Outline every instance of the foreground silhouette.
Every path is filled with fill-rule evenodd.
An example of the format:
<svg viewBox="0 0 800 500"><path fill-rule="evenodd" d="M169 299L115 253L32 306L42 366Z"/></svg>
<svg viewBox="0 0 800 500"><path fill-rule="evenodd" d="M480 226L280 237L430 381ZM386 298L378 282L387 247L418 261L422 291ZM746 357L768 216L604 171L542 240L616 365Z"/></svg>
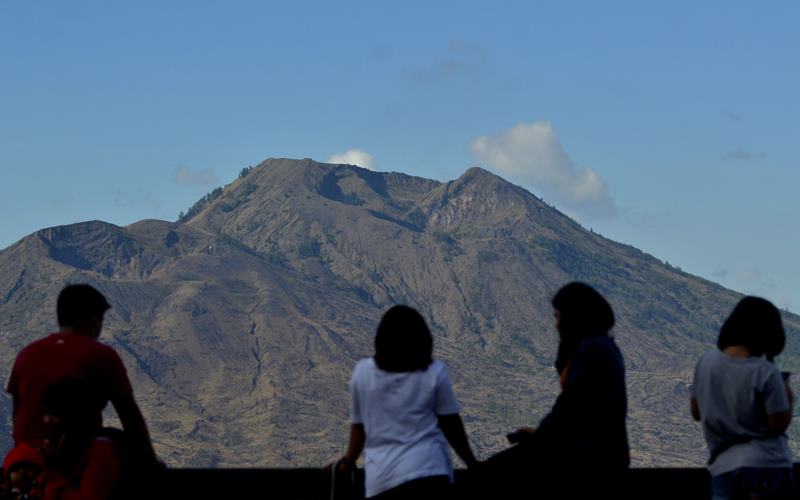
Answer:
<svg viewBox="0 0 800 500"><path fill-rule="evenodd" d="M337 472L347 472L353 468L361 452L365 451L366 497L385 500L412 498L419 500L447 498L450 494L453 471L448 448L448 442L469 468L478 464L469 445L459 413L459 408L443 363L433 359L433 338L424 320L417 311L405 306L395 306L384 315L376 331L374 357L362 359L355 367L350 383L351 403L351 424L349 445L346 455L336 464Z"/></svg>
<svg viewBox="0 0 800 500"><path fill-rule="evenodd" d="M776 500L791 498L793 485L792 458L785 432L791 422L793 398L787 375L785 380L773 363L774 357L781 353L785 344L785 335L779 311L768 301L755 297L745 297L740 301L722 327L718 339L718 349L707 353L698 361L692 386L691 407L692 416L701 423L710 454L708 469L711 475L711 495L714 500L753 498Z"/></svg>
<svg viewBox="0 0 800 500"><path fill-rule="evenodd" d="M126 452L133 458L131 462L139 465L141 473L158 464L144 419L134 398L133 391L123 363L115 351L97 340L102 330L104 314L110 307L104 296L90 285L68 285L60 292L57 303L57 314L60 331L33 342L21 350L14 363L7 386L13 402L13 435L16 447L25 443L51 459L57 444L53 443L53 425L47 418L45 398L60 402L59 411L70 412L67 420L73 423L68 436L85 436L81 443L87 444L86 436L99 436L102 432L102 410L111 401L125 432L118 441L126 443ZM62 471L68 468L65 456L78 460L83 456L71 449L66 455L57 453ZM74 384L80 384L81 390L76 390ZM63 393L69 387L75 390Z"/></svg>
<svg viewBox="0 0 800 500"><path fill-rule="evenodd" d="M608 302L597 292L586 284L576 282L564 286L552 300L556 329L559 334L559 345L555 366L562 383L562 391L548 415L544 417L537 428L522 428L508 436L515 446L490 458L475 490L483 491L483 496L512 497L524 490L543 498L592 498L615 497L622 491L629 462L629 452L626 428L627 404L623 358L609 331L614 325L614 314Z"/></svg>

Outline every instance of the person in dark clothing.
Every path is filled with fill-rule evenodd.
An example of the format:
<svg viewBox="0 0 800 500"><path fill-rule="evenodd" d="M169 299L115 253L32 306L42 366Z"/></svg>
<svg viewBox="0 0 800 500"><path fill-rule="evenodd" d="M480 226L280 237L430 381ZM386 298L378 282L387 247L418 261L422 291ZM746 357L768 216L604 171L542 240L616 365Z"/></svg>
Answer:
<svg viewBox="0 0 800 500"><path fill-rule="evenodd" d="M560 340L555 365L562 381L562 391L551 410L542 420L537 428L522 428L508 437L519 444L489 459L486 466L488 481L500 481L492 487L518 489L521 481L525 481L525 491L544 494L543 498L565 498L602 497L604 493L618 497L622 489L622 479L629 465L629 451L626 427L627 402L623 356L609 333L615 321L611 306L598 292L586 284L574 282L563 287L552 300L556 326ZM532 483L530 478L541 478Z"/></svg>

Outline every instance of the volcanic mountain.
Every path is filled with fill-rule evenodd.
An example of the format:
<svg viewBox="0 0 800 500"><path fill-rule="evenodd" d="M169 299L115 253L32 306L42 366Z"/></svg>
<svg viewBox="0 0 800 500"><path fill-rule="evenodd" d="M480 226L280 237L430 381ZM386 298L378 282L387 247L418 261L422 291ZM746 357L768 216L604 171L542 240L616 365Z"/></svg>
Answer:
<svg viewBox="0 0 800 500"><path fill-rule="evenodd" d="M435 354L448 365L468 431L479 455L485 457L505 446L504 434L519 425L534 425L554 401L558 388L553 363L556 341L549 298L562 285L574 279L590 283L608 298L619 318L614 332L627 361L630 408L629 429L634 465L701 465L706 454L699 427L688 417L687 400L692 368L699 354L713 346L717 330L741 295L663 263L657 258L589 231L530 193L482 169L473 167L454 181L443 183L396 173L375 172L348 165L330 165L307 160L269 159L203 198L176 222L144 220L125 227L94 221L39 230L0 252L0 358L8 369L21 346L55 329L54 299L65 283L90 282L112 302L102 338L122 355L160 455L172 466L317 466L341 454L346 443L349 372L357 359L371 354L373 333L383 311L400 302L420 309L435 334ZM780 362L788 370L800 366L798 345L799 317L786 313L785 322L790 342ZM3 447L9 446L10 402L2 399Z"/></svg>

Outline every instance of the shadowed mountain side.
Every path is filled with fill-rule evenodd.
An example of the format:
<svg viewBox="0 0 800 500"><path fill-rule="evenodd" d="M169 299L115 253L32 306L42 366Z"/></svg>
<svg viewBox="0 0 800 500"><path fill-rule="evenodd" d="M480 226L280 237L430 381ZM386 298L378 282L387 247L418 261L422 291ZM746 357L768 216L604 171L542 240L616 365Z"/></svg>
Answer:
<svg viewBox="0 0 800 500"><path fill-rule="evenodd" d="M158 448L170 464L186 466L288 466L321 464L340 453L347 433L347 382L355 360L372 352L372 334L383 311L398 302L417 307L429 322L436 338L435 353L448 364L475 449L484 456L504 446L504 434L514 426L535 424L552 403L558 388L552 364L556 342L549 299L562 284L577 279L591 283L609 299L619 318L615 332L627 359L631 408L630 431L635 465L700 465L706 454L699 428L691 422L686 406L692 367L699 354L713 345L717 330L740 296L715 284L684 273L632 247L615 243L587 230L531 194L478 167L447 183L306 160L270 159L205 198L177 223L147 220L122 228L97 221L41 230L0 253L0 356L8 367L20 346L54 328L54 300L63 283L83 281L96 285L113 303L103 337L123 355ZM792 370L800 365L797 316L785 315L791 345L780 363Z"/></svg>

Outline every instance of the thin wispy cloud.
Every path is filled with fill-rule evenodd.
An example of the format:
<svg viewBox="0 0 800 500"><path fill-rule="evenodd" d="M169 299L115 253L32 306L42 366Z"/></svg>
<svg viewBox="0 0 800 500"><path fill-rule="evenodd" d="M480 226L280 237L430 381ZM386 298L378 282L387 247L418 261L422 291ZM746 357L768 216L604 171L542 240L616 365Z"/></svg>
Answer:
<svg viewBox="0 0 800 500"><path fill-rule="evenodd" d="M485 66L489 59L487 51L477 44L464 40L450 40L445 51L436 56L428 66L416 69L411 74L411 79L419 83L432 83L479 71Z"/></svg>
<svg viewBox="0 0 800 500"><path fill-rule="evenodd" d="M741 115L735 112L731 111L726 111L722 113L727 119L731 121L738 122L742 120L743 118Z"/></svg>
<svg viewBox="0 0 800 500"><path fill-rule="evenodd" d="M358 149L350 149L342 153L334 154L327 159L325 163L338 164L345 164L354 165L371 170L378 170L378 164L374 157L365 151Z"/></svg>
<svg viewBox="0 0 800 500"><path fill-rule="evenodd" d="M219 184L219 181L212 169L192 169L186 166L181 166L176 168L175 173L175 180L176 184L184 186L211 186Z"/></svg>
<svg viewBox="0 0 800 500"><path fill-rule="evenodd" d="M727 153L721 157L723 160L744 161L749 161L766 158L766 155L762 153L753 153L737 147Z"/></svg>
<svg viewBox="0 0 800 500"><path fill-rule="evenodd" d="M471 151L478 160L495 169L500 173L535 189L544 191L555 198L568 209L574 209L591 216L610 216L616 213L615 204L610 196L606 182L596 170L577 167L563 148L552 125L544 120L530 123L521 123L498 134L477 137L470 144Z"/></svg>

